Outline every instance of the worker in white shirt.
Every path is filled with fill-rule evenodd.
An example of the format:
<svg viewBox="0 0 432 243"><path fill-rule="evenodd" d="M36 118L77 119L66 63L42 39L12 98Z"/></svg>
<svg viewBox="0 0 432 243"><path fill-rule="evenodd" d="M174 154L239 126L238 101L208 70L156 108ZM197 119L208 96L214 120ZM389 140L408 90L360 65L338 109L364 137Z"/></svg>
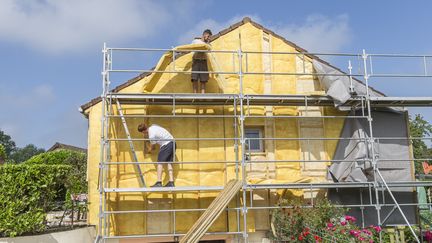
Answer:
<svg viewBox="0 0 432 243"><path fill-rule="evenodd" d="M138 126L138 131L144 134L144 137L149 139L149 141L145 141L145 147L150 154L155 148L156 144L160 145L160 150L158 154L157 173L157 182L151 187L162 187L162 179L163 165L167 164L168 169L169 181L164 187L175 187L174 183L173 168L172 164L175 154L175 143L174 138L167 130L160 126L153 124L148 127L143 123Z"/></svg>
<svg viewBox="0 0 432 243"><path fill-rule="evenodd" d="M208 72L207 57L206 53L204 52L196 52L193 54L191 79L193 86L193 91L194 93L198 93L198 82L199 80L200 84L201 93L205 93L206 88L205 88L209 78L209 73L194 73L194 71L207 72ZM212 34L211 30L207 29L206 28L203 33L201 38L194 39L192 43L193 44L209 44Z"/></svg>

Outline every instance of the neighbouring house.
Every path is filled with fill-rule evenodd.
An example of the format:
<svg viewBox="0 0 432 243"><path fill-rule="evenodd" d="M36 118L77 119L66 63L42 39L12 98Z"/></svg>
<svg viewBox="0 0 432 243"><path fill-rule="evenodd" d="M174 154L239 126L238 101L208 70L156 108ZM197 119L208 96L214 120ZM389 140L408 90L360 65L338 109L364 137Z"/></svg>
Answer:
<svg viewBox="0 0 432 243"><path fill-rule="evenodd" d="M347 148L365 147L363 141L355 144L336 138L345 137L368 137L367 120L342 118L349 115L362 117L356 110L347 111L333 106L298 106L249 104L245 106L244 135L248 139L246 160L253 161L245 167L247 175L246 182L251 185L286 185L296 183L327 183L337 181L371 181L370 165L365 162L347 163L331 163L332 160L355 160L362 153L354 154L347 152ZM168 129L175 137L186 139L177 141L175 172L176 187L212 187L225 185L227 181L236 177L238 169L234 163L205 163L214 161L231 162L241 160L241 151L236 153L239 136L237 115L239 111L232 104L220 105L180 105L172 106L128 103L121 106L125 115L131 115L126 120L132 138L143 138L136 128L142 122L158 124ZM326 76L306 75L315 72L342 72L335 67L314 55L305 54L305 50L247 17L213 36L211 42L212 50L241 50L247 52L248 59L240 64L250 72L306 73L303 75L246 75L242 76L244 94L259 95L328 96L331 84L343 81ZM172 242L173 238L167 235L186 233L200 216L199 211L157 212L157 210L181 209L206 209L219 192L202 190L195 191L107 193L107 211L138 210L156 210L150 213L140 212L124 214L109 214L109 235L158 235L157 242ZM100 96L81 106L82 112L89 122L88 133L89 224L99 225L99 200L98 183L99 165L101 158L101 128L102 106ZM367 190L355 189L299 189L258 187L252 195L248 190L246 203L255 207L275 205L280 197L301 197L308 201L327 196L341 204L355 204L370 199ZM210 238L216 240L233 240L236 234L226 233L242 231L245 224L251 242L261 242L270 228L270 214L268 209L256 209L247 211L247 224L243 222L243 212L237 214L235 210L224 212L212 226L208 232L220 232ZM112 91L122 94L142 93L153 94L191 93L190 73L144 73L116 87ZM213 53L212 70L224 71L229 74L211 76L207 89L208 95L239 93L239 75L230 73L239 68L238 59L229 53ZM383 176L391 180L412 181L413 175L410 149L407 141L400 140L396 144L387 141L380 146L382 156L390 159L398 157L408 160L384 166ZM406 111L390 109L374 109L373 117L376 122L377 136L408 136ZM107 184L108 188L140 188L136 167L132 164L120 164L110 165ZM132 162L133 158L128 140L108 140L110 162ZM175 63L162 58L160 70L190 70L192 53L176 56ZM113 105L113 115L109 120L109 138L127 138L117 107ZM158 154L147 155L143 153L143 141L133 141L139 162L155 162ZM156 179L155 165L150 163L139 165L147 184L153 184ZM352 209L367 223L375 222L375 208ZM410 201L415 196L410 188L397 195ZM353 80L356 93L364 93L365 87L359 80ZM395 213L388 221L398 223L399 214ZM241 197L229 207L245 203ZM380 92L370 89L375 96L384 96ZM292 55L272 54L268 52L292 53ZM412 210L408 209L410 220L414 220ZM312 140L302 140L296 138L325 138ZM172 117L173 109L179 117ZM393 121L391 126L386 125L389 120ZM393 135L395 129L399 134ZM191 116L199 114L203 117ZM391 211L391 207L383 209ZM398 153L393 153L397 147Z"/></svg>

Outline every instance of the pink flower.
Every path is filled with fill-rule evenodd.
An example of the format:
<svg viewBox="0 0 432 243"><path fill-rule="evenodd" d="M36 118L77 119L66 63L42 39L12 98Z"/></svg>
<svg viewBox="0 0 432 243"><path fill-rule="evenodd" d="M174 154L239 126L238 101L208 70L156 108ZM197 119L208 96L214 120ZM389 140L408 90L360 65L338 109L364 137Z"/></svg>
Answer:
<svg viewBox="0 0 432 243"><path fill-rule="evenodd" d="M379 226L373 226L373 229L378 233L383 229Z"/></svg>
<svg viewBox="0 0 432 243"><path fill-rule="evenodd" d="M343 226L345 226L347 223L347 221L342 221L341 224Z"/></svg>
<svg viewBox="0 0 432 243"><path fill-rule="evenodd" d="M350 221L351 221L355 222L356 220L356 218L352 216L346 215L345 218L345 220Z"/></svg>
<svg viewBox="0 0 432 243"><path fill-rule="evenodd" d="M350 230L350 234L354 236L357 236L361 233L359 231L355 230Z"/></svg>
<svg viewBox="0 0 432 243"><path fill-rule="evenodd" d="M432 241L432 232L430 231L426 231L425 236L425 237L428 242L431 241Z"/></svg>
<svg viewBox="0 0 432 243"><path fill-rule="evenodd" d="M333 223L327 223L327 227L331 228L335 226L334 225Z"/></svg>

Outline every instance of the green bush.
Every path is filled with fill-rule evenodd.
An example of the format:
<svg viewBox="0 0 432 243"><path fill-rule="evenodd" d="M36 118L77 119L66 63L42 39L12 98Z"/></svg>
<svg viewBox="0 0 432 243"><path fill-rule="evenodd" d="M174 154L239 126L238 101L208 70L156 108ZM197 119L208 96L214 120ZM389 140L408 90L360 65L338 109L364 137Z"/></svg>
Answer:
<svg viewBox="0 0 432 243"><path fill-rule="evenodd" d="M5 162L7 158L6 154L6 150L4 146L5 145L0 144L0 163L4 163Z"/></svg>
<svg viewBox="0 0 432 243"><path fill-rule="evenodd" d="M272 211L271 230L268 235L276 242L288 242L292 243L309 242L323 243L342 242L357 242L361 243L368 242L378 242L380 233L382 238L388 240L388 236L383 233L381 227L372 225L365 228L359 227L356 223L356 218L348 215L346 215L347 209L340 208L333 205L326 199L320 199L312 206L303 205L303 201L299 199L282 200L278 203L280 207Z"/></svg>
<svg viewBox="0 0 432 243"><path fill-rule="evenodd" d="M42 232L45 228L45 223L46 213L52 208L55 197L62 186L64 186L64 182L72 166L64 165L23 164L16 165L12 164L8 164L0 168L0 236L7 237L13 237L18 235Z"/></svg>
<svg viewBox="0 0 432 243"><path fill-rule="evenodd" d="M58 193L56 200L61 201L65 200L67 204L66 206L70 206L71 202L70 195L72 194L87 193L86 169L87 163L87 159L86 154L79 152L67 150L57 150L48 152L36 155L31 158L24 163L29 164L41 164L58 165L62 164L71 166L71 169L66 177L63 190Z"/></svg>

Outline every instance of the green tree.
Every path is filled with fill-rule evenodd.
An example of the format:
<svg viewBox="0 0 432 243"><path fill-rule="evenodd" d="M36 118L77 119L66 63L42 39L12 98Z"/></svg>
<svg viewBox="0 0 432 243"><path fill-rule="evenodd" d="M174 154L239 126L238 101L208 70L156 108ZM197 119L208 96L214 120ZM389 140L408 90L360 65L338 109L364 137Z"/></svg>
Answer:
<svg viewBox="0 0 432 243"><path fill-rule="evenodd" d="M409 125L410 131L410 137L419 138L430 136L432 133L432 125L427 121L419 114L415 114L414 120L411 116ZM425 139L412 139L411 141L412 143L414 158L418 159L427 158L432 158L432 148L428 148L427 144ZM416 162L415 165L416 173L423 173L422 166L420 162Z"/></svg>
<svg viewBox="0 0 432 243"><path fill-rule="evenodd" d="M43 148L38 148L34 145L33 144L29 144L22 148L18 148L9 156L10 160L14 161L16 163L20 163L25 161L36 155L46 152L45 151Z"/></svg>
<svg viewBox="0 0 432 243"><path fill-rule="evenodd" d="M9 135L0 130L0 144L4 146L5 152L7 157L9 157L11 153L15 151L16 147L16 145L14 141L13 141Z"/></svg>

